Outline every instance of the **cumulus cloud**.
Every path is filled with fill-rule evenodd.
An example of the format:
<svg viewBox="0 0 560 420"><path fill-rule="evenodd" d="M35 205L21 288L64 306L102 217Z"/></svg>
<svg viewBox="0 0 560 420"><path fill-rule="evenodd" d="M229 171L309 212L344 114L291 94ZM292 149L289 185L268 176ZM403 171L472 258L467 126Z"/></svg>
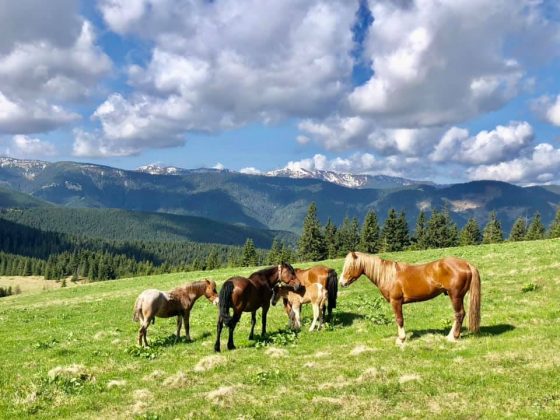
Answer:
<svg viewBox="0 0 560 420"><path fill-rule="evenodd" d="M52 156L58 152L52 143L37 138L33 138L23 135L14 135L12 138L6 151L7 154L12 156L24 158L34 157L38 158Z"/></svg>
<svg viewBox="0 0 560 420"><path fill-rule="evenodd" d="M530 154L524 157L519 157L511 160L489 165L483 165L469 169L468 174L469 178L474 180L485 179L490 179L516 183L542 183L560 179L560 150L547 143L541 143L534 147Z"/></svg>
<svg viewBox="0 0 560 420"><path fill-rule="evenodd" d="M537 2L524 1L512 3L506 0L487 1L481 0L418 0L413 2L370 1L374 21L367 37L366 53L372 64L373 75L365 84L356 88L349 96L349 102L354 113L375 118L385 125L414 127L458 123L478 114L499 108L518 93L525 72L524 65L530 58L514 49L505 49L506 44L524 36L543 40L533 50L545 49L558 39L550 36L555 31L542 16Z"/></svg>
<svg viewBox="0 0 560 420"><path fill-rule="evenodd" d="M89 22L80 17L77 2L69 0L57 0L50 2L39 3L29 0L13 2L5 2L0 13L0 26L2 30L2 36L0 40L0 103L0 132L9 133L33 133L51 130L75 120L79 117L70 110L70 103L88 97L99 81L111 68L111 61L96 44L94 29Z"/></svg>
<svg viewBox="0 0 560 420"><path fill-rule="evenodd" d="M560 94L555 97L546 95L538 98L532 101L531 106L533 111L540 117L544 120L551 124L556 126L560 126Z"/></svg>
<svg viewBox="0 0 560 420"><path fill-rule="evenodd" d="M381 174L397 176L417 177L421 175L426 168L421 160L415 157L387 156L380 159L369 153L355 153L347 157L335 157L330 159L322 154L316 154L312 157L288 162L284 168L292 170L304 169L310 171L316 170L358 174Z"/></svg>
<svg viewBox="0 0 560 420"><path fill-rule="evenodd" d="M41 132L51 130L59 126L76 120L80 118L78 114L66 110L56 105L52 105L41 99L28 101L23 101L16 98L11 99L6 96L0 91L0 133L13 134L19 133L22 134Z"/></svg>
<svg viewBox="0 0 560 420"><path fill-rule="evenodd" d="M239 170L240 173L252 175L259 175L263 173L258 169L254 167L246 167Z"/></svg>
<svg viewBox="0 0 560 420"><path fill-rule="evenodd" d="M311 117L324 116L333 111L349 88L352 60L349 53L353 44L351 28L357 6L354 2L339 0L327 2L316 0L307 1L295 0L278 1L226 0L218 2L200 2L182 1L170 8L168 2L106 0L101 2L100 9L106 23L113 31L122 34L133 34L147 39L154 44L150 60L145 66L133 65L128 69L129 80L135 91L130 96L112 95L95 112L94 117L100 120L104 137L134 139L140 143L140 148L174 146L183 133L189 131L217 131L235 128L254 121L267 123L290 117ZM151 143L144 143L149 136Z"/></svg>
<svg viewBox="0 0 560 420"><path fill-rule="evenodd" d="M530 124L526 122L512 122L507 126L499 125L491 131L482 131L474 136L470 136L468 130L456 127L450 128L443 136L430 155L431 159L436 162L452 161L469 164L488 164L510 159L516 156L531 143L534 137L533 130Z"/></svg>

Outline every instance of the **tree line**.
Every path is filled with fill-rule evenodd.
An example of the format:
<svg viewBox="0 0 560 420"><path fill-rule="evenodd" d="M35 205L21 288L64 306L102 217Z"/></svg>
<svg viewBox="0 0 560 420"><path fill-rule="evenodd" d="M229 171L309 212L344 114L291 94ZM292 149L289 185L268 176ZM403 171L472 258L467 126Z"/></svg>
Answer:
<svg viewBox="0 0 560 420"><path fill-rule="evenodd" d="M504 241L505 237L499 220L495 212L490 212L486 225L482 229L475 218L470 218L461 230L453 220L447 208L431 210L429 219L425 211L420 210L413 232L409 228L404 211L399 212L391 207L382 225L379 222L377 213L371 209L366 215L361 226L357 218L345 218L340 226L336 226L329 218L324 227L318 219L316 206L313 202L309 207L304 222L302 234L299 240L297 258L303 261L315 261L343 257L350 251L360 251L368 253L391 252L406 250L415 250L495 243ZM543 224L539 212L535 213L531 220L521 217L516 220L510 232L507 240L511 241L534 240L560 237L560 208L548 229Z"/></svg>
<svg viewBox="0 0 560 420"><path fill-rule="evenodd" d="M426 212L420 210L413 231L409 228L405 213L390 208L384 221L380 224L376 211L369 211L361 224L357 218L345 218L339 226L330 220L323 226L317 216L317 207L313 202L309 207L303 223L303 230L296 250L276 238L269 250L257 249L252 239L247 239L243 247L189 242L127 241L107 241L53 232L46 232L1 219L0 226L0 275L25 276L43 276L47 279L64 279L70 277L74 280L86 278L93 281L166 273L217 269L222 267L249 266L276 264L281 262L314 261L342 257L351 249L368 253L393 252L408 249L423 249L502 242L505 237L500 223L495 212L491 212L485 226L481 228L473 217L460 229L453 221L447 209L433 210L428 217ZM537 212L530 221L521 217L516 220L508 236L509 241L531 240L560 237L560 209L548 229L543 224L540 216Z"/></svg>

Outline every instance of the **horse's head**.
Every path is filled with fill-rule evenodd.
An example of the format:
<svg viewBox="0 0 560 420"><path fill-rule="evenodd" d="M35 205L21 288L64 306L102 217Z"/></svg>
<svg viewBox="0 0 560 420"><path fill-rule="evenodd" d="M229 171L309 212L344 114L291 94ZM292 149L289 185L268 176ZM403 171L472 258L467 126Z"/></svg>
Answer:
<svg viewBox="0 0 560 420"><path fill-rule="evenodd" d="M363 274L364 270L359 257L355 252L349 252L346 257L343 268L341 277L339 282L342 287L347 287L359 278Z"/></svg>
<svg viewBox="0 0 560 420"><path fill-rule="evenodd" d="M292 287L295 291L299 290L301 285L299 279L298 279L294 269L290 264L284 262L278 265L278 280Z"/></svg>
<svg viewBox="0 0 560 420"><path fill-rule="evenodd" d="M207 285L206 286L204 294L207 299L215 305L219 304L219 299L218 294L216 289L216 285L215 281L206 279L205 281Z"/></svg>
<svg viewBox="0 0 560 420"><path fill-rule="evenodd" d="M289 289L285 287L277 285L273 289L273 294L271 299L271 303L274 307L277 304L278 300L282 297L287 297L288 295Z"/></svg>

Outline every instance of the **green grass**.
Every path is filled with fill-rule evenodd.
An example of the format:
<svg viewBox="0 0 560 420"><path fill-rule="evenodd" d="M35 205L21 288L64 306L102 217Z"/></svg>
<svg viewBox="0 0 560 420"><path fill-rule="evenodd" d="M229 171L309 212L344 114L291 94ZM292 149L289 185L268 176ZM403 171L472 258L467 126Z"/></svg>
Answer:
<svg viewBox="0 0 560 420"><path fill-rule="evenodd" d="M453 316L447 296L405 307L405 324L409 337L403 350L394 345L396 330L389 305L379 299L379 292L364 278L340 293L335 323L319 332L308 333L310 307L304 309L305 328L298 336L285 330L287 319L280 307L271 308L269 322L272 344L248 341L250 317L245 313L236 332L237 351L224 351L218 359L202 359L213 355L212 346L215 335L216 308L203 299L197 303L191 316L192 343L172 343L175 321L158 319L148 332L154 346L144 351L134 346L137 328L131 320L133 302L140 291L150 287L165 289L205 276L221 281L233 274L248 274L251 269L227 269L206 273L176 274L121 280L0 299L0 417L19 418L32 414L44 418L61 417L84 418L148 418L223 417L232 418L305 417L391 417L490 418L511 416L553 418L560 412L560 241L552 240L394 254L386 256L409 262L423 262L449 254L465 258L480 268L482 279L482 330L478 336L466 333L456 345L445 340ZM72 372L59 374L52 369L77 365ZM326 262L340 273L342 260ZM196 366L202 361L211 366L206 370Z"/></svg>

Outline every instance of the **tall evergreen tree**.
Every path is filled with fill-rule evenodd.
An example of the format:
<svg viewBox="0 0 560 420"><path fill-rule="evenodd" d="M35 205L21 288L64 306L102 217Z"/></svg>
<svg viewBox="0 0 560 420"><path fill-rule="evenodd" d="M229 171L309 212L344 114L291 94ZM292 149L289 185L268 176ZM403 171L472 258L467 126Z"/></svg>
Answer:
<svg viewBox="0 0 560 420"><path fill-rule="evenodd" d="M208 254L206 262L206 270L212 270L220 267L220 263L218 253L216 249L214 249Z"/></svg>
<svg viewBox="0 0 560 420"><path fill-rule="evenodd" d="M527 229L527 233L525 239L528 240L535 240L544 239L545 233L545 228L541 220L540 212L536 212L532 220Z"/></svg>
<svg viewBox="0 0 560 420"><path fill-rule="evenodd" d="M326 248L327 258L332 259L338 257L338 243L337 228L330 218L329 218L325 226L324 239Z"/></svg>
<svg viewBox="0 0 560 420"><path fill-rule="evenodd" d="M279 264L281 261L281 255L282 249L279 241L275 238L272 243L271 248L268 255L268 264L274 265L275 264Z"/></svg>
<svg viewBox="0 0 560 420"><path fill-rule="evenodd" d="M256 248L252 239L247 237L243 250L242 265L245 266L254 266L258 264L258 257L257 253Z"/></svg>
<svg viewBox="0 0 560 420"><path fill-rule="evenodd" d="M296 257L294 251L289 247L285 244L282 244L282 247L280 255L281 256L280 261L282 262L286 262L291 263L295 261Z"/></svg>
<svg viewBox="0 0 560 420"><path fill-rule="evenodd" d="M524 240L527 233L527 227L526 222L524 217L518 217L514 223L510 232L509 239L509 241L522 241Z"/></svg>
<svg viewBox="0 0 560 420"><path fill-rule="evenodd" d="M348 252L357 250L359 245L360 238L359 229L359 224L357 218L350 219L347 217L345 217L342 224L337 231L337 245L339 252L339 256L345 256Z"/></svg>
<svg viewBox="0 0 560 420"><path fill-rule="evenodd" d="M383 250L388 252L401 251L408 245L409 238L407 225L404 212L402 212L398 217L395 209L391 208L385 221L382 230L382 242Z"/></svg>
<svg viewBox="0 0 560 420"><path fill-rule="evenodd" d="M415 230L414 241L417 249L426 249L426 218L424 210L420 210L417 218Z"/></svg>
<svg viewBox="0 0 560 420"><path fill-rule="evenodd" d="M477 245L481 243L481 232L478 223L475 219L471 217L467 222L463 228L460 235L460 245L464 246L469 245Z"/></svg>
<svg viewBox="0 0 560 420"><path fill-rule="evenodd" d="M459 233L456 225L451 218L448 210L445 208L441 212L434 209L428 222L425 238L426 248L439 248L456 246L459 241Z"/></svg>
<svg viewBox="0 0 560 420"><path fill-rule="evenodd" d="M555 217L550 226L548 232L548 237L551 238L560 238L560 208L558 208Z"/></svg>
<svg viewBox="0 0 560 420"><path fill-rule="evenodd" d="M498 219L495 211L492 211L489 216L489 219L484 229L483 234L483 243L486 244L494 243L498 243L503 241L503 234L500 221Z"/></svg>
<svg viewBox="0 0 560 420"><path fill-rule="evenodd" d="M376 213L373 210L369 210L365 218L362 228L358 250L364 252L372 254L379 252L380 248L380 229L379 227Z"/></svg>
<svg viewBox="0 0 560 420"><path fill-rule="evenodd" d="M317 209L316 205L313 201L309 207L304 221L302 234L299 240L298 249L300 258L304 261L318 261L326 258L326 248L321 226L320 222L317 215Z"/></svg>

